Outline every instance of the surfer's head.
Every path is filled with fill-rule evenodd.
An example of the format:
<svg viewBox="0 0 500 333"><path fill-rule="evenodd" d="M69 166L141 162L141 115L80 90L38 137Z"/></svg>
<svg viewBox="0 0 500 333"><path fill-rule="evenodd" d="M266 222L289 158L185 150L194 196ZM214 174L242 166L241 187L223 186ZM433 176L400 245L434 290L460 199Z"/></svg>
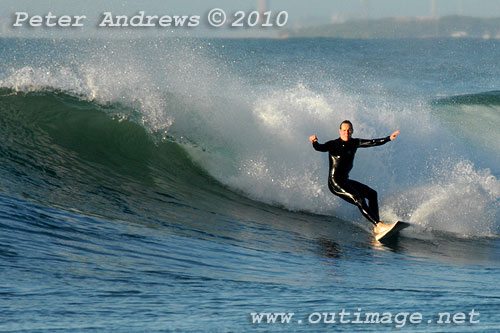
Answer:
<svg viewBox="0 0 500 333"><path fill-rule="evenodd" d="M352 123L348 120L344 120L340 125L339 130L340 138L344 141L349 141L350 137L351 138L353 131L353 127Z"/></svg>

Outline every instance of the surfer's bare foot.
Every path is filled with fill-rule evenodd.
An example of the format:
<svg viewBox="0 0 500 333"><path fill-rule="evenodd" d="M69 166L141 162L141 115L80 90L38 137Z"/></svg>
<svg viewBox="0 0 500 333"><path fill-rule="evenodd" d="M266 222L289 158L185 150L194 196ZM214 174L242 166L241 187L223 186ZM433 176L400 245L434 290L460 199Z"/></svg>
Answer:
<svg viewBox="0 0 500 333"><path fill-rule="evenodd" d="M378 222L376 226L374 228L374 232L377 233L377 234L385 231L391 227L391 225L383 223L384 222Z"/></svg>

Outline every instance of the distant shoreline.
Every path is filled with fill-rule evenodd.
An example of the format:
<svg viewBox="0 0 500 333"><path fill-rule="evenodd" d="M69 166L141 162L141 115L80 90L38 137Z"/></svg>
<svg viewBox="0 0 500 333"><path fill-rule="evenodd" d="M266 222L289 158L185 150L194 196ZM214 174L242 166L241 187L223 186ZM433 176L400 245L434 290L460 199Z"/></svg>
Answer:
<svg viewBox="0 0 500 333"><path fill-rule="evenodd" d="M390 39L413 38L470 38L493 39L500 39L500 18L482 18L466 16L458 16L454 15L434 18L416 18L418 17L351 20L340 23L289 29L285 29L279 32L278 38L282 39L291 38L315 38L319 37L353 39Z"/></svg>

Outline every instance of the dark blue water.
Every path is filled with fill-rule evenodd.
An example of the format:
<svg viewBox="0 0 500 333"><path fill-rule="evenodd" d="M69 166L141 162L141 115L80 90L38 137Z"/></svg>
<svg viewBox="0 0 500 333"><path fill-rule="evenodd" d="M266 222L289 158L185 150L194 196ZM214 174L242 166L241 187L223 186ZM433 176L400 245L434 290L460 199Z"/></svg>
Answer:
<svg viewBox="0 0 500 333"><path fill-rule="evenodd" d="M500 181L498 131L500 105L498 56L500 45L498 41L444 40L366 41L321 39L301 40L162 40L119 42L2 39L0 46L0 331L135 332L166 331L199 332L282 331L411 332L497 332L500 295L497 279L500 270L499 215ZM378 193L383 221L405 220L413 223L396 242L384 246L374 240L369 226L356 209L332 196L326 186L328 158L312 149L307 137L316 133L322 142L337 137L337 126L343 119L353 120L356 138L383 137L400 128L401 136L383 147L359 151L351 177L376 188ZM275 314L276 323L267 322L267 313ZM291 320L282 324L280 312Z"/></svg>

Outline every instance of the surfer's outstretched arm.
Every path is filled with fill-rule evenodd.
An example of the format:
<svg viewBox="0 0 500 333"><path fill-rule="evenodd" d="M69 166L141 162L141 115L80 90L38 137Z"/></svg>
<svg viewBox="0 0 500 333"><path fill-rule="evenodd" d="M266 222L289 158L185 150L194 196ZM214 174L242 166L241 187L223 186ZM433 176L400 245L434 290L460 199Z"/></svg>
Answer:
<svg viewBox="0 0 500 333"><path fill-rule="evenodd" d="M313 135L309 137L309 139L312 143L313 144L313 148L317 151L323 152L327 152L331 149L332 145L331 141L325 142L327 143L321 144L319 143L316 135Z"/></svg>
<svg viewBox="0 0 500 333"><path fill-rule="evenodd" d="M367 139L358 139L359 141L359 147L363 148L377 146L382 145L388 142L395 140L396 136L401 132L398 130L394 132L391 135L384 138L374 139L369 140Z"/></svg>

